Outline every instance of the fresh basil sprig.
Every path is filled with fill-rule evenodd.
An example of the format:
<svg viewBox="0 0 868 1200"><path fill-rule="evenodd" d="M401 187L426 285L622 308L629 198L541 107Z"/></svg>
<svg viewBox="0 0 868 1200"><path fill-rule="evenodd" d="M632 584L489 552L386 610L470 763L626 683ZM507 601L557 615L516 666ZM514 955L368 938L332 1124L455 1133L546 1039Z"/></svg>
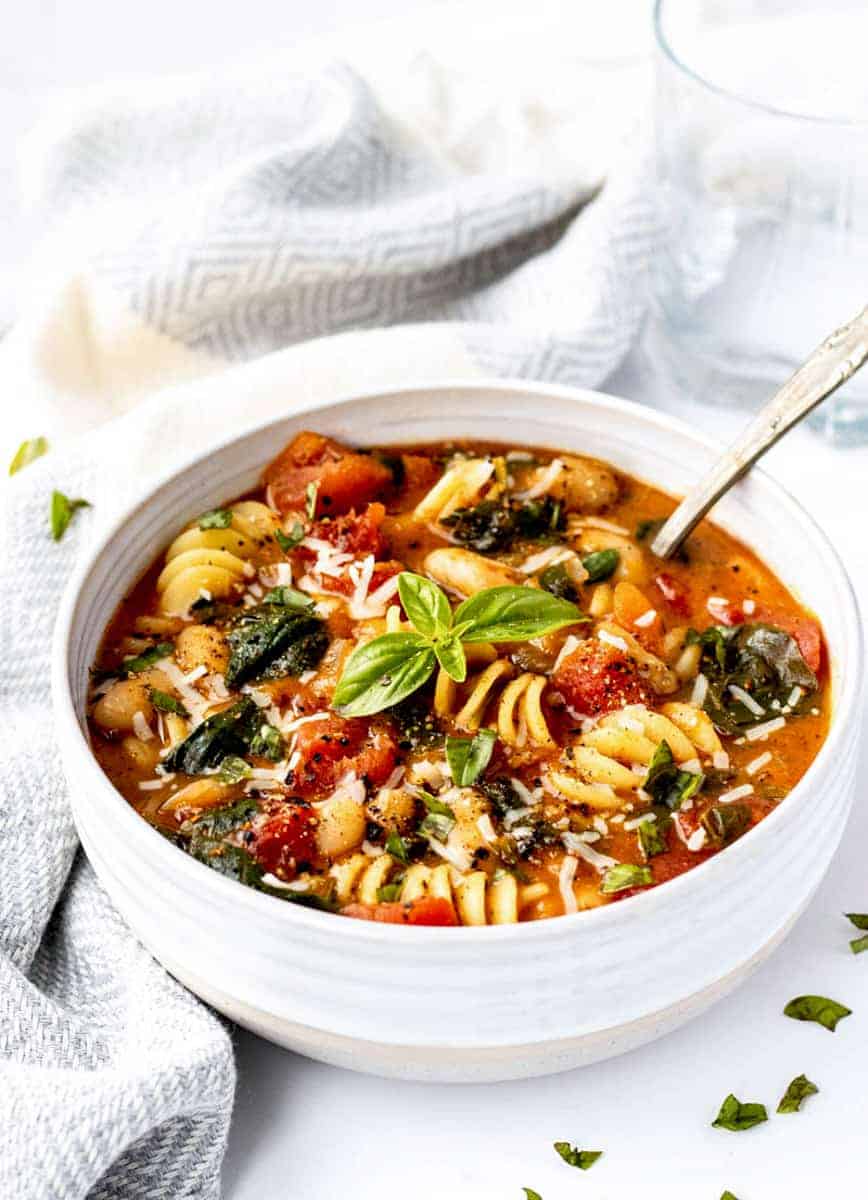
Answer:
<svg viewBox="0 0 868 1200"><path fill-rule="evenodd" d="M793 999L785 1006L784 1014L793 1019L818 1023L828 1030L834 1032L839 1021L851 1014L852 1010L829 998L816 995L803 995Z"/></svg>
<svg viewBox="0 0 868 1200"><path fill-rule="evenodd" d="M387 633L355 649L348 659L333 698L333 706L346 716L369 716L397 703L420 688L430 677L438 663L455 682L463 682L467 670L463 644L527 641L567 626L588 620L574 604L533 587L503 586L484 590L460 604L454 613L445 594L432 581L410 572L402 572L398 577L399 598L415 632Z"/></svg>
<svg viewBox="0 0 868 1200"><path fill-rule="evenodd" d="M477 780L489 763L497 736L492 729L480 729L472 739L461 737L446 737L446 757L454 783L460 787L469 787Z"/></svg>

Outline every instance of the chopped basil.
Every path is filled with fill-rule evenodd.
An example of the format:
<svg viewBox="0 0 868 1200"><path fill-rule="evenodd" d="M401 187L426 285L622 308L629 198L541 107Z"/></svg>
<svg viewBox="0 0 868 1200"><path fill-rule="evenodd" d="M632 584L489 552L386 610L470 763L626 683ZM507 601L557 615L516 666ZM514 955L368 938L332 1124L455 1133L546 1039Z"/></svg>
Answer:
<svg viewBox="0 0 868 1200"><path fill-rule="evenodd" d="M493 729L480 729L473 738L457 737L446 737L446 757L454 783L459 787L469 787L473 785L489 764L497 736Z"/></svg>
<svg viewBox="0 0 868 1200"><path fill-rule="evenodd" d="M677 767L670 747L664 739L658 745L651 760L642 786L656 804L664 805L672 811L679 809L684 802L700 790L704 781L704 776L700 773L687 772Z"/></svg>
<svg viewBox="0 0 868 1200"><path fill-rule="evenodd" d="M638 843L641 851L646 860L668 850L667 830L670 823L669 819L661 814L655 814L654 819L643 821L636 829Z"/></svg>
<svg viewBox="0 0 868 1200"><path fill-rule="evenodd" d="M280 605L285 608L301 611L314 610L314 603L308 595L291 587L285 586L280 586L272 589L263 597L263 603Z"/></svg>
<svg viewBox="0 0 868 1200"><path fill-rule="evenodd" d="M308 519L312 521L315 516L317 499L319 488L319 483L312 481L307 484L306 491L306 512Z"/></svg>
<svg viewBox="0 0 868 1200"><path fill-rule="evenodd" d="M868 933L858 938L851 940L849 944L853 954L858 954L868 950Z"/></svg>
<svg viewBox="0 0 868 1200"><path fill-rule="evenodd" d="M90 502L81 498L71 499L55 489L52 493L50 509L50 521L52 537L55 542L61 540L72 519L75 512L82 508L91 507Z"/></svg>
<svg viewBox="0 0 868 1200"><path fill-rule="evenodd" d="M818 1093L819 1088L802 1073L791 1081L777 1108L778 1114L786 1114L798 1112L803 1101L809 1096Z"/></svg>
<svg viewBox="0 0 868 1200"><path fill-rule="evenodd" d="M793 1019L818 1023L828 1030L834 1032L839 1021L851 1014L852 1010L831 999L816 995L804 995L795 998L788 1003L784 1010L784 1014Z"/></svg>
<svg viewBox="0 0 868 1200"><path fill-rule="evenodd" d="M553 1147L558 1154L569 1166L584 1170L589 1169L602 1155L603 1151L596 1151L580 1150L564 1141L553 1142Z"/></svg>
<svg viewBox="0 0 868 1200"><path fill-rule="evenodd" d="M250 740L250 752L255 755L278 763L283 758L284 748L283 739L279 731L272 725L263 721Z"/></svg>
<svg viewBox="0 0 868 1200"><path fill-rule="evenodd" d="M377 888L377 898L378 902L394 902L399 900L401 891L403 886L403 881L398 881Z"/></svg>
<svg viewBox="0 0 868 1200"><path fill-rule="evenodd" d="M767 1110L763 1104L751 1102L742 1103L731 1093L724 1100L716 1119L712 1122L712 1126L732 1131L744 1131L768 1120Z"/></svg>
<svg viewBox="0 0 868 1200"><path fill-rule="evenodd" d="M745 805L733 803L711 805L700 820L709 840L719 846L726 846L742 835L750 826L752 821L751 810Z"/></svg>
<svg viewBox="0 0 868 1200"><path fill-rule="evenodd" d="M174 650L173 643L162 642L144 651L139 655L124 660L122 664L122 670L126 675L139 673L152 667L158 662L171 655Z"/></svg>
<svg viewBox="0 0 868 1200"><path fill-rule="evenodd" d="M409 865L409 855L408 848L403 838L397 832L391 831L388 836L385 845L386 851L394 858L401 862L405 865Z"/></svg>
<svg viewBox="0 0 868 1200"><path fill-rule="evenodd" d="M574 603L579 600L579 590L571 577L564 563L555 563L543 570L538 577L539 583L542 588L558 598Z"/></svg>
<svg viewBox="0 0 868 1200"><path fill-rule="evenodd" d="M423 835L435 838L439 841L445 841L449 834L456 824L455 814L451 807L436 797L423 791L422 798L428 811L419 828L419 832Z"/></svg>
<svg viewBox="0 0 868 1200"><path fill-rule="evenodd" d="M297 547L303 539L305 535L304 526L298 521L294 523L292 530L287 534L279 529L275 531L274 536L278 545L285 553L290 551Z"/></svg>
<svg viewBox="0 0 868 1200"><path fill-rule="evenodd" d="M525 1194L526 1200L542 1200L541 1195L533 1189L525 1186L522 1189Z"/></svg>
<svg viewBox="0 0 868 1200"><path fill-rule="evenodd" d="M653 876L649 867L623 863L619 863L609 868L603 876L600 888L601 894L611 894L632 888L653 885Z"/></svg>
<svg viewBox="0 0 868 1200"><path fill-rule="evenodd" d="M175 714L185 718L189 716L189 713L182 703L172 696L156 688L149 689L149 696L153 707L163 712Z"/></svg>
<svg viewBox="0 0 868 1200"><path fill-rule="evenodd" d="M201 530L220 529L226 529L231 526L233 518L233 513L231 509L216 509L203 514L198 521L198 526Z"/></svg>
<svg viewBox="0 0 868 1200"><path fill-rule="evenodd" d="M218 776L221 782L228 784L234 784L251 777L251 767L242 757L231 755L223 759L220 765Z"/></svg>
<svg viewBox="0 0 868 1200"><path fill-rule="evenodd" d="M46 453L48 449L48 443L46 438L40 437L23 441L10 463L8 472L11 477Z"/></svg>
<svg viewBox="0 0 868 1200"><path fill-rule="evenodd" d="M586 583L595 583L604 581L610 578L619 565L620 559L620 552L614 549L607 549L594 552L582 559L582 565L588 573Z"/></svg>
<svg viewBox="0 0 868 1200"><path fill-rule="evenodd" d="M733 1193L728 1190L721 1194L720 1200L737 1200Z"/></svg>
<svg viewBox="0 0 868 1200"><path fill-rule="evenodd" d="M854 927L861 930L868 930L868 914L848 913L844 914Z"/></svg>

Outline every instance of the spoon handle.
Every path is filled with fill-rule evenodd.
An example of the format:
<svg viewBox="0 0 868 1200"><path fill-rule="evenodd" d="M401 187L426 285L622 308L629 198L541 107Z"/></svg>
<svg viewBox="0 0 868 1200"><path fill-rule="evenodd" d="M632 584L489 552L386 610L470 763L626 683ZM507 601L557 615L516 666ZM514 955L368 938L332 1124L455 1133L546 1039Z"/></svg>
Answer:
<svg viewBox="0 0 868 1200"><path fill-rule="evenodd" d="M708 474L687 494L656 535L650 547L655 555L664 559L671 556L719 498L769 449L791 428L852 376L868 360L868 306L857 316L828 336L799 369L786 381L769 402L749 423Z"/></svg>

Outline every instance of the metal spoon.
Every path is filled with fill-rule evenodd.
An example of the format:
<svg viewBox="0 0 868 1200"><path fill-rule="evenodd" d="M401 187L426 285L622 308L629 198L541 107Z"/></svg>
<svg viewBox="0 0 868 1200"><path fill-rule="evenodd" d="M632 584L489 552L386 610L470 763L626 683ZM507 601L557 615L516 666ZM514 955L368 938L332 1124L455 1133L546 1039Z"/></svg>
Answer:
<svg viewBox="0 0 868 1200"><path fill-rule="evenodd" d="M750 422L709 473L688 493L658 532L650 547L655 556L665 559L675 553L688 535L725 492L747 472L752 465L788 431L855 374L868 358L868 306L855 317L826 338L799 369L786 381L769 402Z"/></svg>

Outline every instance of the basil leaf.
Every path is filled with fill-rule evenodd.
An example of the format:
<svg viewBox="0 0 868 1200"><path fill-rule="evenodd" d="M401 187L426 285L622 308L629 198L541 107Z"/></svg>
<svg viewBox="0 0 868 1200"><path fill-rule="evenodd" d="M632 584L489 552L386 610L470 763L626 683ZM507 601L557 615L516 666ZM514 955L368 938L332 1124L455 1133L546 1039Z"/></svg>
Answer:
<svg viewBox="0 0 868 1200"><path fill-rule="evenodd" d="M312 481L306 485L306 512L308 519L312 521L315 518L317 498L320 483Z"/></svg>
<svg viewBox="0 0 868 1200"><path fill-rule="evenodd" d="M50 509L50 521L52 537L55 542L60 541L69 525L75 512L82 508L91 507L90 502L81 498L71 499L55 489L52 493Z"/></svg>
<svg viewBox="0 0 868 1200"><path fill-rule="evenodd" d="M8 472L11 477L46 453L48 449L48 443L46 437L40 437L23 441L19 447L9 466Z"/></svg>
<svg viewBox="0 0 868 1200"><path fill-rule="evenodd" d="M233 513L231 509L216 509L203 514L198 521L198 526L201 530L218 529L226 529L230 527L233 519Z"/></svg>
<svg viewBox="0 0 868 1200"><path fill-rule="evenodd" d="M574 604L556 597L538 588L519 586L502 586L484 590L464 601L453 614L455 626L466 621L471 623L461 637L464 643L526 641L567 626L590 620Z"/></svg>
<svg viewBox="0 0 868 1200"><path fill-rule="evenodd" d="M853 954L858 954L868 950L868 934L866 934L861 937L854 939L849 942L850 947Z"/></svg>
<svg viewBox="0 0 868 1200"><path fill-rule="evenodd" d="M778 1114L787 1114L799 1111L802 1103L808 1096L819 1092L819 1088L802 1073L791 1081L777 1108Z"/></svg>
<svg viewBox="0 0 868 1200"><path fill-rule="evenodd" d="M175 714L185 718L189 716L189 713L182 703L172 696L156 688L149 689L149 697L154 708L160 711Z"/></svg>
<svg viewBox="0 0 868 1200"><path fill-rule="evenodd" d="M419 830L423 835L431 837L441 842L445 842L456 823L454 816L448 816L439 812L429 812L419 826Z"/></svg>
<svg viewBox="0 0 868 1200"><path fill-rule="evenodd" d="M230 688L252 680L297 676L317 665L327 649L328 639L325 623L316 617L282 605L262 604L241 611L226 636L230 649L230 658L225 673L226 686Z"/></svg>
<svg viewBox="0 0 868 1200"><path fill-rule="evenodd" d="M603 1151L592 1151L580 1150L564 1141L552 1143L555 1150L568 1165L584 1170L589 1169L602 1155Z"/></svg>
<svg viewBox="0 0 868 1200"><path fill-rule="evenodd" d="M638 843L641 851L646 860L668 850L668 843L667 832L670 821L662 816L656 816L653 820L644 821L636 829Z"/></svg>
<svg viewBox="0 0 868 1200"><path fill-rule="evenodd" d="M228 756L244 754L260 720L258 708L250 697L245 696L234 704L207 718L181 742L175 746L163 762L165 769L171 772L181 772L192 775L201 774L209 768L216 767Z"/></svg>
<svg viewBox="0 0 868 1200"><path fill-rule="evenodd" d="M289 552L298 546L305 536L304 528L301 522L297 521L288 535L279 529L275 531L274 536L279 547L285 552Z"/></svg>
<svg viewBox="0 0 868 1200"><path fill-rule="evenodd" d="M739 837L750 827L752 821L751 810L745 805L728 803L709 807L701 819L701 823L710 841L720 846L728 845Z"/></svg>
<svg viewBox="0 0 868 1200"><path fill-rule="evenodd" d="M423 685L432 674L436 661L434 651L427 639L416 633L401 632L386 634L356 648L348 659L333 697L332 705L346 716L365 716L378 712L400 701Z"/></svg>
<svg viewBox="0 0 868 1200"><path fill-rule="evenodd" d="M128 675L141 672L150 668L163 659L171 655L174 650L174 644L165 642L157 644L138 655L127 659L122 664L122 671Z"/></svg>
<svg viewBox="0 0 868 1200"><path fill-rule="evenodd" d="M526 1200L542 1200L541 1195L533 1189L526 1186L522 1188L525 1194Z"/></svg>
<svg viewBox="0 0 868 1200"><path fill-rule="evenodd" d="M388 836L385 845L386 851L394 858L401 862L405 865L409 865L409 855L407 846L402 837L397 832L391 831Z"/></svg>
<svg viewBox="0 0 868 1200"><path fill-rule="evenodd" d="M703 785L704 777L701 773L694 773L683 771L675 765L674 757L667 742L664 740L659 743L652 758L642 787L651 796L655 803L663 805L673 811L679 809L685 800L697 793Z"/></svg>
<svg viewBox="0 0 868 1200"><path fill-rule="evenodd" d="M854 927L861 930L868 930L868 914L849 913L844 914Z"/></svg>
<svg viewBox="0 0 868 1200"><path fill-rule="evenodd" d="M603 894L611 894L636 887L648 886L653 884L653 876L649 867L623 863L619 863L609 868L603 876L599 891Z"/></svg>
<svg viewBox="0 0 868 1200"><path fill-rule="evenodd" d="M262 757L274 762L279 762L283 758L284 750L283 738L278 729L264 721L250 739L250 753Z"/></svg>
<svg viewBox="0 0 868 1200"><path fill-rule="evenodd" d="M787 1004L784 1010L785 1015L797 1020L815 1022L821 1025L828 1030L833 1032L840 1020L850 1015L852 1010L831 999L815 995L805 995L794 998Z"/></svg>
<svg viewBox="0 0 868 1200"><path fill-rule="evenodd" d="M594 552L582 559L582 565L588 573L585 583L596 583L609 579L617 568L620 561L620 553L615 549L607 549Z"/></svg>
<svg viewBox="0 0 868 1200"><path fill-rule="evenodd" d="M438 663L449 676L457 682L464 682L467 674L467 664L464 650L459 639L454 636L445 640L435 643L433 647Z"/></svg>
<svg viewBox="0 0 868 1200"><path fill-rule="evenodd" d="M414 573L404 571L398 575L398 590L400 601L411 623L419 633L429 638L441 638L447 635L452 623L452 613L450 604L445 594L433 581Z"/></svg>
<svg viewBox="0 0 868 1200"><path fill-rule="evenodd" d="M744 1131L768 1120L767 1110L763 1104L751 1102L742 1103L732 1093L725 1098L722 1104L717 1118L712 1122L712 1126L732 1131Z"/></svg>
<svg viewBox="0 0 868 1200"><path fill-rule="evenodd" d="M218 777L222 783L234 784L251 777L251 768L245 760L238 756L230 755L223 759L220 765Z"/></svg>
<svg viewBox="0 0 868 1200"><path fill-rule="evenodd" d="M496 731L489 729L480 729L473 738L455 737L446 737L446 757L454 783L460 787L472 786L489 764L497 736Z"/></svg>
<svg viewBox="0 0 868 1200"><path fill-rule="evenodd" d="M310 597L304 593L288 586L280 586L272 589L263 597L263 603L280 605L285 608L300 611L313 610L314 604Z"/></svg>

